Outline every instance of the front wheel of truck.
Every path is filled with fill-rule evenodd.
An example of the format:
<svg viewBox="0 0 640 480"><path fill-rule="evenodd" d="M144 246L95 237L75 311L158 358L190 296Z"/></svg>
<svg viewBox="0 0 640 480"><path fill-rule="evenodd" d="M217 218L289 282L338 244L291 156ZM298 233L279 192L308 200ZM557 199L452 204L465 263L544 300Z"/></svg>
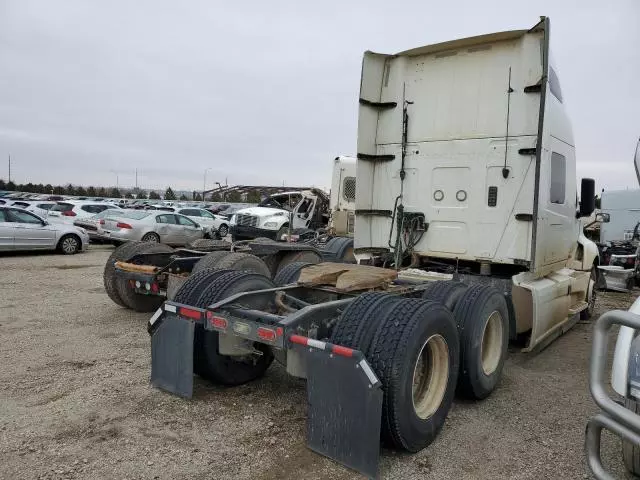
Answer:
<svg viewBox="0 0 640 480"><path fill-rule="evenodd" d="M289 233L289 225L290 224L286 223L282 226L281 226L279 230L277 231L275 240L278 241L283 241L283 237L284 235Z"/></svg>
<svg viewBox="0 0 640 480"><path fill-rule="evenodd" d="M586 320L592 318L595 310L595 306L597 298L598 278L598 272L597 265L598 264L594 263L591 272L589 283L585 300L589 306L586 309L580 312L580 320Z"/></svg>

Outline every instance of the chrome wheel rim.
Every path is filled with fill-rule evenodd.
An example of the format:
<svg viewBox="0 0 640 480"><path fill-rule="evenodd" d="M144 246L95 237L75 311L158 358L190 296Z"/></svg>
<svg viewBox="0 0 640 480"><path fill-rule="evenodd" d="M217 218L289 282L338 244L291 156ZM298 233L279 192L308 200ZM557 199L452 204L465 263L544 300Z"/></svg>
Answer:
<svg viewBox="0 0 640 480"><path fill-rule="evenodd" d="M77 246L77 242L73 237L69 237L65 239L64 239L62 244L62 248L65 253L73 253L77 250L78 244Z"/></svg>

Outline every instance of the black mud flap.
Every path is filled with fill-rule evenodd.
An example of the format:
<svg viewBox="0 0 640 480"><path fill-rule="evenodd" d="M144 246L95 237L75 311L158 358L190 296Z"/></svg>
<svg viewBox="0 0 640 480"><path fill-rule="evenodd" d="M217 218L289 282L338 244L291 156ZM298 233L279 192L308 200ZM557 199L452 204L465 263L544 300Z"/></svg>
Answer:
<svg viewBox="0 0 640 480"><path fill-rule="evenodd" d="M164 316L152 333L151 340L151 354L152 358L151 383L156 387L186 398L191 398L193 390L193 347L195 326L194 322L180 317L174 313L165 312Z"/></svg>
<svg viewBox="0 0 640 480"><path fill-rule="evenodd" d="M378 478L378 464L380 449L380 438L382 399L381 384L360 352L354 351L354 356L348 357L330 353L330 351L307 348L304 354L307 359L307 387L308 399L307 442L311 449L363 474L370 478Z"/></svg>

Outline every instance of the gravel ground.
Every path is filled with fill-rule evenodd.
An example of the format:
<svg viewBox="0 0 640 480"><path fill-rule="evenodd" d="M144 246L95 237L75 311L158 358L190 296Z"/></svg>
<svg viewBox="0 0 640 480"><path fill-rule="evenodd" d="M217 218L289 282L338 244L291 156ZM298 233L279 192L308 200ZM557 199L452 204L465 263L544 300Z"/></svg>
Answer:
<svg viewBox="0 0 640 480"><path fill-rule="evenodd" d="M361 478L352 472L309 451L305 446L306 395L304 382L287 376L282 367L274 365L261 381L231 389L219 388L197 380L193 400L187 401L156 390L149 385L150 351L146 325L148 314L138 314L118 307L109 300L102 287L102 270L111 248L94 247L87 253L74 256L44 255L2 256L0 312L0 479L108 478L180 479L184 478L259 479ZM512 348L500 387L485 402L456 402L439 437L428 449L414 455L382 450L380 476L385 479L503 479L588 478L583 452L584 430L587 418L597 411L589 395L587 384L591 324L581 323L538 355L523 354ZM635 295L609 293L600 295L597 314L612 308L627 309ZM607 436L603 456L618 476L622 476L619 441Z"/></svg>

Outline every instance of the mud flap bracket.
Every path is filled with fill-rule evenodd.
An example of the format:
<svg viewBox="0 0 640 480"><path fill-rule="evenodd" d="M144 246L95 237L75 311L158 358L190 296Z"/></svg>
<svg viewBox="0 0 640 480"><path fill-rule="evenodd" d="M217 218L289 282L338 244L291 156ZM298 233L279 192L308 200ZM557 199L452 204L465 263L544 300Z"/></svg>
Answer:
<svg viewBox="0 0 640 480"><path fill-rule="evenodd" d="M299 353L307 357L307 387L308 401L307 442L311 449L363 474L370 478L377 478L380 447L380 436L382 401L383 395L380 382L360 351L353 351L353 356L342 356L323 349L307 348L296 345L295 349L307 350Z"/></svg>

